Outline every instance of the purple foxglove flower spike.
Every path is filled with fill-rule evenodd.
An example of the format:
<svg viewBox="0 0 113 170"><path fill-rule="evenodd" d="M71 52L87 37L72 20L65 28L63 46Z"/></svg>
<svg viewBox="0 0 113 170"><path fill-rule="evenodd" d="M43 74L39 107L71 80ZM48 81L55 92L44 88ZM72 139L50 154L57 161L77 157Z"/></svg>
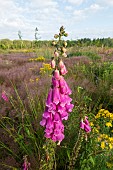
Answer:
<svg viewBox="0 0 113 170"><path fill-rule="evenodd" d="M54 142L58 141L58 145L64 138L64 126L62 122L63 120L67 120L69 115L67 114L70 112L71 112L74 106L75 105L71 104L72 99L69 96L72 92L67 83L62 75L64 75L68 72L65 65L61 59L59 63L59 59L61 58L57 58L59 55L60 53L61 57L63 52L66 56L66 51L65 47L59 47L59 51L59 53L57 51L55 50L54 54L55 56L53 60L51 62L51 67L54 68L52 80L51 88L49 91L48 96L46 102L46 108L43 114L43 117L41 122L40 123L41 126L45 126L45 134L44 136L53 140ZM57 40L58 37L59 36L55 36ZM58 43L54 42L54 45ZM66 33L65 33L66 35L68 34Z"/></svg>

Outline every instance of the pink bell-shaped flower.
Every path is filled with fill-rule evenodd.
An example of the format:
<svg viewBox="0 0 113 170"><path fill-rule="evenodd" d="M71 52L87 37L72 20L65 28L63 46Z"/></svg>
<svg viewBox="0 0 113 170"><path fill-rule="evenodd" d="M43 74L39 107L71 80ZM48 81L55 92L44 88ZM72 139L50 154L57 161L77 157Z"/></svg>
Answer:
<svg viewBox="0 0 113 170"><path fill-rule="evenodd" d="M58 69L57 68L54 72L54 76L57 80L58 79L60 78L60 74Z"/></svg>
<svg viewBox="0 0 113 170"><path fill-rule="evenodd" d="M60 104L60 95L59 88L55 87L53 89L53 103L57 105L59 102Z"/></svg>
<svg viewBox="0 0 113 170"><path fill-rule="evenodd" d="M47 125L46 124L46 119L44 117L41 122L40 120L40 125L43 126Z"/></svg>
<svg viewBox="0 0 113 170"><path fill-rule="evenodd" d="M54 89L50 88L46 102L46 106L50 107L52 103L53 94L53 90Z"/></svg>
<svg viewBox="0 0 113 170"><path fill-rule="evenodd" d="M91 130L91 127L89 125L85 124L84 125L84 129L88 134Z"/></svg>
<svg viewBox="0 0 113 170"><path fill-rule="evenodd" d="M62 67L60 71L61 75L64 75L68 72L65 66L65 64L63 68Z"/></svg>
<svg viewBox="0 0 113 170"><path fill-rule="evenodd" d="M83 119L81 119L80 126L81 129L85 129L84 128L85 122L84 124Z"/></svg>

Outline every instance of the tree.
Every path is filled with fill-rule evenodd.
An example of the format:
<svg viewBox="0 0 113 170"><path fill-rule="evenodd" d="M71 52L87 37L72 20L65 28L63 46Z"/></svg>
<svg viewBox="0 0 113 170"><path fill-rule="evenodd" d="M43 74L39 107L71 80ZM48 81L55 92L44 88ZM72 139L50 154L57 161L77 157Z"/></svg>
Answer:
<svg viewBox="0 0 113 170"><path fill-rule="evenodd" d="M21 41L22 39L22 35L20 29L18 32L18 36Z"/></svg>

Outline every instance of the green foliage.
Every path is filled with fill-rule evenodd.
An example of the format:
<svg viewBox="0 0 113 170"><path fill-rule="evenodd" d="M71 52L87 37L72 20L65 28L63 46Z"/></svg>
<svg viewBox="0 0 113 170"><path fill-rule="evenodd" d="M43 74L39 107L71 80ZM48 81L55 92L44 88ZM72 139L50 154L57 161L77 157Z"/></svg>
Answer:
<svg viewBox="0 0 113 170"><path fill-rule="evenodd" d="M78 51L71 53L67 56L71 57L74 56L86 56L92 60L98 60L102 58L97 54L93 52L88 51L90 52L86 51L87 52L83 51Z"/></svg>

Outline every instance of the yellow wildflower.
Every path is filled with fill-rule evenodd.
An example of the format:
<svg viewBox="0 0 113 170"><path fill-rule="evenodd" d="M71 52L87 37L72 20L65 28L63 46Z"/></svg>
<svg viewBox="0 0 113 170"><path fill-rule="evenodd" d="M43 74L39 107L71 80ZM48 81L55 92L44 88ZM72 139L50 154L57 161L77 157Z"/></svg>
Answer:
<svg viewBox="0 0 113 170"><path fill-rule="evenodd" d="M90 122L90 126L94 126L93 122Z"/></svg>
<svg viewBox="0 0 113 170"><path fill-rule="evenodd" d="M110 117L110 119L113 120L113 114L111 112Z"/></svg>
<svg viewBox="0 0 113 170"><path fill-rule="evenodd" d="M112 127L112 126L111 122L107 122L106 125L108 127Z"/></svg>
<svg viewBox="0 0 113 170"><path fill-rule="evenodd" d="M113 142L113 137L109 137L109 140L112 144Z"/></svg>
<svg viewBox="0 0 113 170"><path fill-rule="evenodd" d="M109 148L112 149L113 147L113 146L110 142L109 144Z"/></svg>
<svg viewBox="0 0 113 170"><path fill-rule="evenodd" d="M99 112L95 117L97 120L100 116L100 115Z"/></svg>
<svg viewBox="0 0 113 170"><path fill-rule="evenodd" d="M104 149L105 147L105 142L103 140L101 143L101 148Z"/></svg>
<svg viewBox="0 0 113 170"><path fill-rule="evenodd" d="M103 138L108 139L108 135L104 134L101 134L100 137Z"/></svg>

